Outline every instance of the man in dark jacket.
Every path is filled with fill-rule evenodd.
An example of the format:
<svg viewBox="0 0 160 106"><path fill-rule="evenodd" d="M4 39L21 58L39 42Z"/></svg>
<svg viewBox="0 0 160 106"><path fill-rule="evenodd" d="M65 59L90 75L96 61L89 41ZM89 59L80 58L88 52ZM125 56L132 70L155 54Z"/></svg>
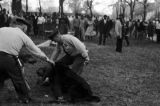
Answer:
<svg viewBox="0 0 160 106"><path fill-rule="evenodd" d="M107 33L108 29L107 31L108 27L108 22L107 17L105 14L104 17L100 22L99 25L99 34L100 32L99 41L99 45L103 44L104 45L105 45L106 37L107 37Z"/></svg>

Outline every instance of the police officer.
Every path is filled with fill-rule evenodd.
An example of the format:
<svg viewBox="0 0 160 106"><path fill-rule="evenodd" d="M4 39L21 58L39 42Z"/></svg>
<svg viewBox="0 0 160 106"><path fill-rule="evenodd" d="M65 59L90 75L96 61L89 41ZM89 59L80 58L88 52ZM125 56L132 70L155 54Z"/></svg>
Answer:
<svg viewBox="0 0 160 106"><path fill-rule="evenodd" d="M20 29L18 24L24 24L23 21L17 21L17 18L12 18L11 24L10 22L10 27L6 27L0 28L0 88L3 88L4 82L6 79L10 78L12 81L19 98L19 102L28 103L30 99L29 90L27 87L27 86L23 77L20 65L21 64L18 58L19 53L22 47L24 46L33 54L43 60L48 61L50 61L49 60L45 54L40 50L26 34Z"/></svg>
<svg viewBox="0 0 160 106"><path fill-rule="evenodd" d="M88 63L89 59L88 51L83 43L77 38L76 37L69 34L65 34L61 35L59 33L57 29L49 38L51 39L43 43L38 45L40 47L45 47L51 45L49 44L53 45L54 44L54 46L56 41L57 45L51 56L51 60L58 62L61 62L62 64L69 65L73 71L79 75L82 73L84 65L87 63ZM64 52L65 54L65 55L63 58L61 54ZM52 43L53 41L54 43Z"/></svg>

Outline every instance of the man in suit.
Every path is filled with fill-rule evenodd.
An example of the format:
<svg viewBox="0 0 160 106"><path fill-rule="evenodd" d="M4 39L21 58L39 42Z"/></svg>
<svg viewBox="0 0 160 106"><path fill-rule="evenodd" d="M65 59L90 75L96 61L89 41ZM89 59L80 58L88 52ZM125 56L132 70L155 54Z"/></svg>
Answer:
<svg viewBox="0 0 160 106"><path fill-rule="evenodd" d="M104 15L103 19L100 21L99 26L99 34L100 32L99 41L99 45L103 45L101 44L105 45L107 35L107 31L108 25L107 15Z"/></svg>

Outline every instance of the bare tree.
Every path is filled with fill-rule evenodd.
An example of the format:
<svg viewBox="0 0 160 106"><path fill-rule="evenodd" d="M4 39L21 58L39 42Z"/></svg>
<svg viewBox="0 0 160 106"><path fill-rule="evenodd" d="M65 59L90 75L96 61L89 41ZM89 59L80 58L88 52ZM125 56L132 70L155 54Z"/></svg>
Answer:
<svg viewBox="0 0 160 106"><path fill-rule="evenodd" d="M89 7L91 18L93 15L92 9L93 5L93 0L87 0L86 2L88 9Z"/></svg>
<svg viewBox="0 0 160 106"><path fill-rule="evenodd" d="M65 0L59 0L59 12L62 17L63 14L63 5Z"/></svg>
<svg viewBox="0 0 160 106"><path fill-rule="evenodd" d="M20 14L22 11L22 5L21 0L12 0L12 13L15 15L20 15Z"/></svg>
<svg viewBox="0 0 160 106"><path fill-rule="evenodd" d="M28 0L26 0L26 12L28 12Z"/></svg>
<svg viewBox="0 0 160 106"><path fill-rule="evenodd" d="M125 13L127 6L126 2L121 0L120 3L120 15L121 13L124 17L125 15ZM122 12L121 10L122 8Z"/></svg>
<svg viewBox="0 0 160 106"><path fill-rule="evenodd" d="M39 0L39 11L41 15L42 13L42 11L41 0Z"/></svg>
<svg viewBox="0 0 160 106"><path fill-rule="evenodd" d="M70 8L73 12L74 13L78 13L82 11L83 10L81 6L82 0L68 0L67 3ZM84 6L83 5L83 7L84 7Z"/></svg>
<svg viewBox="0 0 160 106"><path fill-rule="evenodd" d="M130 8L130 17L132 21L133 19L133 14L135 9L136 1L138 0L123 0L123 2L127 4Z"/></svg>
<svg viewBox="0 0 160 106"><path fill-rule="evenodd" d="M138 2L143 5L143 21L147 20L146 19L147 12L147 8L149 5L148 0L139 1L141 0L138 1Z"/></svg>

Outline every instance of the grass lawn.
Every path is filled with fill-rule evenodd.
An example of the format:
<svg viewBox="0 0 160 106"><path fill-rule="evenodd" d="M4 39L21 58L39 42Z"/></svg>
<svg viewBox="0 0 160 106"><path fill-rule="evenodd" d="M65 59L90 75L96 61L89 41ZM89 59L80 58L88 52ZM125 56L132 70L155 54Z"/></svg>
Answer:
<svg viewBox="0 0 160 106"><path fill-rule="evenodd" d="M36 70L46 64L42 61L38 61L35 65L25 64L25 71L26 77L31 87L32 98L36 98L42 102L27 104L27 105L16 103L15 97L15 93L13 89L12 85L9 80L6 83L7 86L10 86L10 90L4 90L3 94L4 96L0 98L0 102L2 102L0 106L160 106L160 45L147 40L141 41L131 40L131 45L128 47L126 47L124 42L123 53L121 54L115 52L115 40L107 40L106 46L99 46L92 42L86 42L87 48L89 49L90 61L89 65L85 67L82 77L85 78L90 85L95 95L99 96L101 99L101 103L95 103L61 104L48 104L42 103L51 99L51 93L49 88L44 88L36 84L37 78L36 74ZM49 56L54 48L43 48L42 50ZM43 41L39 39L33 39L37 43ZM45 97L46 93L50 97Z"/></svg>

